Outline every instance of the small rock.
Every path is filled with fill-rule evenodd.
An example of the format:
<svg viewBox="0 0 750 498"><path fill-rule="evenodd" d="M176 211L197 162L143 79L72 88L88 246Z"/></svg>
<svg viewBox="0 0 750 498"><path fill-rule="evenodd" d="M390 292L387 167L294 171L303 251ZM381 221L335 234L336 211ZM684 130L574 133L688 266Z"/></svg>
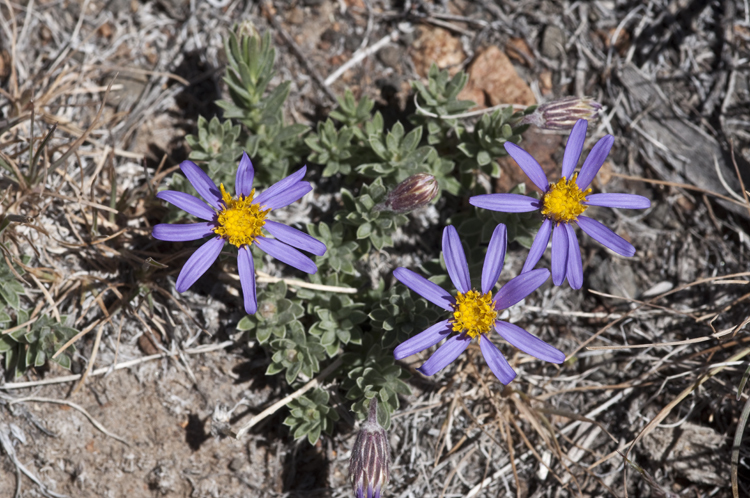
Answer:
<svg viewBox="0 0 750 498"><path fill-rule="evenodd" d="M381 49L378 53L378 58L384 65L388 67L395 68L399 67L401 59L401 54L402 50L394 45L389 45Z"/></svg>
<svg viewBox="0 0 750 498"><path fill-rule="evenodd" d="M239 471L243 466L245 462L245 459L241 457L235 457L230 461L229 465L229 469L235 472Z"/></svg>
<svg viewBox="0 0 750 498"><path fill-rule="evenodd" d="M548 25L545 29L542 38L541 54L544 56L551 59L559 59L564 55L565 35L564 31L560 28L554 25Z"/></svg>
<svg viewBox="0 0 750 498"><path fill-rule="evenodd" d="M469 80L466 86L459 95L459 99L471 100L481 105L485 104L485 95L489 98L489 105L508 104L533 105L536 101L533 93L528 85L519 75L507 55L495 46L491 46L477 55L468 70Z"/></svg>
<svg viewBox="0 0 750 498"><path fill-rule="evenodd" d="M314 7L322 5L324 2L324 0L303 0L302 3L303 5L308 6Z"/></svg>
<svg viewBox="0 0 750 498"><path fill-rule="evenodd" d="M430 66L434 63L441 69L452 68L451 75L458 71L458 66L465 58L465 56L460 39L451 35L449 31L441 28L433 27L419 27L419 34L412 45L412 58L418 74L423 77L427 76Z"/></svg>

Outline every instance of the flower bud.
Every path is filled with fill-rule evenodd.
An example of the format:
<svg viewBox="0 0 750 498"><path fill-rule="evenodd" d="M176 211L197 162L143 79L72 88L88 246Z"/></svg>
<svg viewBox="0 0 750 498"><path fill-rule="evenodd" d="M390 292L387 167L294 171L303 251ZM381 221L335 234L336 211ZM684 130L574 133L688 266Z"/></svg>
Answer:
<svg viewBox="0 0 750 498"><path fill-rule="evenodd" d="M390 449L386 431L377 423L377 398L372 398L369 407L368 418L363 424L354 444L350 460L350 478L356 498L380 498L381 494L389 479L390 471Z"/></svg>
<svg viewBox="0 0 750 498"><path fill-rule="evenodd" d="M542 104L532 113L523 117L519 124L530 124L543 129L556 130L567 130L572 129L576 122L580 119L592 120L597 117L602 108L601 104L589 98L567 97L562 99Z"/></svg>
<svg viewBox="0 0 750 498"><path fill-rule="evenodd" d="M405 213L423 207L433 200L439 194L439 188L438 183L435 177L429 174L420 173L411 176L396 186L387 196L385 201L375 206L374 210L388 210L400 213Z"/></svg>

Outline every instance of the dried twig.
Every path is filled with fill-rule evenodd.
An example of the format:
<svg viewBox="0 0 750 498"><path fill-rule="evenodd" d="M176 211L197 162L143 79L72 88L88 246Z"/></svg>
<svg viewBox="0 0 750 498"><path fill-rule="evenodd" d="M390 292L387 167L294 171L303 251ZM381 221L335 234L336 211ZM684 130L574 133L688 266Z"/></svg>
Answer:
<svg viewBox="0 0 750 498"><path fill-rule="evenodd" d="M75 374L36 381L8 383L0 385L0 389L5 390L10 390L19 389L70 382L78 380L83 376L80 374ZM167 352L148 356L125 362L119 363L115 366L102 367L91 372L90 377L102 375L109 372L132 367L143 363L168 357L175 357L179 355L175 352ZM227 348L235 344L233 341L225 341L218 344L203 346L184 350L185 354L201 354L213 351Z"/></svg>
<svg viewBox="0 0 750 498"><path fill-rule="evenodd" d="M323 83L327 86L332 84L348 70L350 69L366 58L372 55L390 43L399 39L399 32L395 30L388 35L387 35L371 46L357 50L348 61L341 66L328 76Z"/></svg>
<svg viewBox="0 0 750 498"><path fill-rule="evenodd" d="M240 428L235 435L238 440L249 431L254 426L264 419L273 414L293 400L298 398L310 390L320 385L321 382L338 368L342 365L342 358L338 358L320 373L320 374L293 393L281 399L250 419L247 423Z"/></svg>

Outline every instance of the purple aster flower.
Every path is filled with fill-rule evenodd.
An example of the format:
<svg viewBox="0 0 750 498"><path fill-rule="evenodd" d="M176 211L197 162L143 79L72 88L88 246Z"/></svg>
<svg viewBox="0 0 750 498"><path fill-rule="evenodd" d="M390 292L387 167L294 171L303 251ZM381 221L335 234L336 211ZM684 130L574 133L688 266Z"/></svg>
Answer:
<svg viewBox="0 0 750 498"><path fill-rule="evenodd" d="M301 180L307 171L305 167L274 184L256 197L253 187L254 170L250 159L244 151L236 175L235 191L238 197L232 198L225 190L223 184L217 187L204 171L191 161L187 160L181 163L180 167L192 185L208 204L189 194L177 191L161 191L156 196L205 221L192 224L159 224L153 227L152 235L159 240L179 242L196 240L208 236L212 237L194 252L182 268L176 283L177 292L184 292L196 282L216 260L226 241L238 248L238 270L244 297L244 308L247 313L254 314L257 309L255 273L250 246L254 243L263 251L275 258L304 272L311 274L318 270L310 258L294 248L301 249L316 255L323 255L326 251L326 246L316 239L298 230L268 219L270 211L292 204L313 189L309 183ZM274 237L269 239L263 229Z"/></svg>
<svg viewBox="0 0 750 498"><path fill-rule="evenodd" d="M641 195L612 193L591 194L590 184L604 162L614 142L614 137L607 135L597 142L587 157L579 173L574 172L582 151L588 122L582 119L576 122L565 149L562 166L562 178L556 183L549 183L540 165L531 155L515 144L506 141L505 148L529 178L542 192L542 198L538 200L528 196L513 194L490 194L471 197L469 201L472 205L490 210L511 213L529 212L539 210L543 218L543 222L533 242L522 273L530 271L539 261L552 237L551 259L551 271L554 285L561 285L567 277L572 288L580 289L583 283L582 261L576 233L572 225L577 225L592 238L622 256L631 257L635 254L635 247L599 222L582 214L590 206L632 209L644 209L650 207L650 201Z"/></svg>
<svg viewBox="0 0 750 498"><path fill-rule="evenodd" d="M491 370L502 383L508 385L517 375L487 335L493 328L508 342L520 350L539 359L559 364L565 360L564 354L518 326L497 319L501 311L521 301L546 281L550 272L546 269L532 270L516 277L505 284L493 299L492 290L497 282L503 267L507 243L506 225L500 224L494 230L485 258L481 279L481 292L472 288L466 258L456 230L453 226L446 226L443 235L443 254L450 279L458 291L455 298L444 289L406 268L397 268L393 274L399 281L429 301L452 313L452 318L441 321L397 346L394 351L394 357L398 360L427 349L444 339L448 339L418 370L429 377L442 369L454 360L466 349L473 338L477 338L482 353ZM458 333L449 338L452 331Z"/></svg>

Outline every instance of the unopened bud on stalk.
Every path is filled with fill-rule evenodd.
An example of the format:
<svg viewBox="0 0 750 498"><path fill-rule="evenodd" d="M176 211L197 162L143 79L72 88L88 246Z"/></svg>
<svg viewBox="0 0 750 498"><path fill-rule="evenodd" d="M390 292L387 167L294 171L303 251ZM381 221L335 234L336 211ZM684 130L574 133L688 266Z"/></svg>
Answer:
<svg viewBox="0 0 750 498"><path fill-rule="evenodd" d="M379 498L389 479L390 471L390 449L386 431L377 423L377 398L372 398L369 407L368 417L357 436L351 455L349 473L356 498Z"/></svg>
<svg viewBox="0 0 750 498"><path fill-rule="evenodd" d="M396 186L387 196L385 201L375 206L374 210L388 210L400 213L408 212L423 207L433 200L439 194L439 188L438 183L435 177L429 174L420 173L411 176Z"/></svg>
<svg viewBox="0 0 750 498"><path fill-rule="evenodd" d="M602 105L590 98L567 97L562 99L539 105L536 110L532 113L523 117L519 124L530 124L543 129L556 130L567 130L572 129L576 122L580 119L592 120L597 117L599 112L602 108Z"/></svg>

